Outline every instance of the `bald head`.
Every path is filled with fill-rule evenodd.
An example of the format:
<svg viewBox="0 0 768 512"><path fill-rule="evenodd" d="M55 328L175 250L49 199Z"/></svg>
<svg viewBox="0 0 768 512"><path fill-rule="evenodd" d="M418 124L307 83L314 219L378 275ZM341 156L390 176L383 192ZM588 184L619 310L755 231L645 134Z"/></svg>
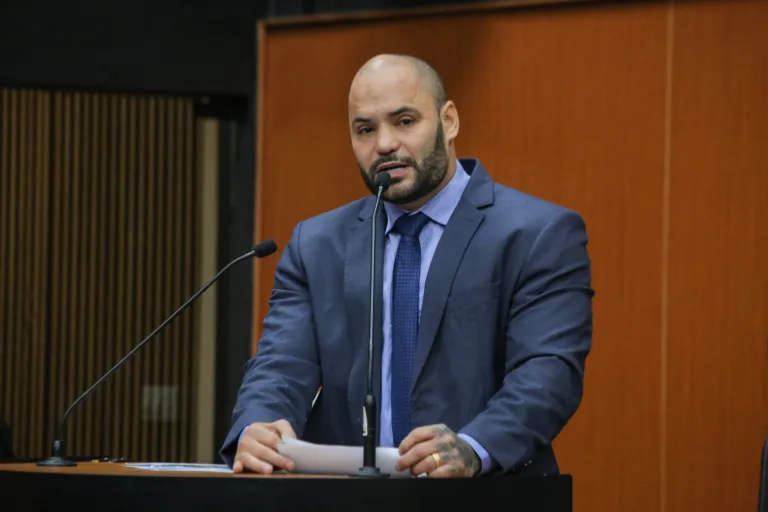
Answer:
<svg viewBox="0 0 768 512"><path fill-rule="evenodd" d="M452 101L447 100L442 82L436 71L421 59L404 55L383 54L370 59L356 73L349 91L349 123L352 146L366 185L375 194L375 177L380 172L387 172L394 182L382 197L386 200L412 210L429 200L451 179L455 170L455 153L454 140L458 133L458 114Z"/></svg>
<svg viewBox="0 0 768 512"><path fill-rule="evenodd" d="M424 60L409 55L393 54L382 54L369 59L357 72L352 82L350 93L364 81L375 80L392 73L399 73L410 76L411 80L417 82L417 86L425 88L430 93L438 111L443 107L447 100L444 85L439 75L433 67Z"/></svg>

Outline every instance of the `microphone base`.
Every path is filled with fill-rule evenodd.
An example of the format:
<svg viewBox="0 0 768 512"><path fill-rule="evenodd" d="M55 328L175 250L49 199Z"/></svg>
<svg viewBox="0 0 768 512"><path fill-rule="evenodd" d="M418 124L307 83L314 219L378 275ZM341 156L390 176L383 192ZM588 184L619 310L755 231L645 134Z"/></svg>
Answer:
<svg viewBox="0 0 768 512"><path fill-rule="evenodd" d="M43 467L74 467L78 464L71 460L61 457L57 456L53 456L43 460L36 463L36 466Z"/></svg>
<svg viewBox="0 0 768 512"><path fill-rule="evenodd" d="M360 478L375 479L385 479L389 478L389 475L385 473L382 473L378 467L372 467L366 466L360 468L357 473L349 476Z"/></svg>

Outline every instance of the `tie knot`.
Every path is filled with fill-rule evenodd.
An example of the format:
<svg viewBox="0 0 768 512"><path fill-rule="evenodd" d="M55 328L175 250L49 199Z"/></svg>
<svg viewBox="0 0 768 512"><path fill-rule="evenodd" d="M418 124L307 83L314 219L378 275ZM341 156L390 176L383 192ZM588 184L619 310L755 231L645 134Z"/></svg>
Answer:
<svg viewBox="0 0 768 512"><path fill-rule="evenodd" d="M403 215L395 222L394 229L403 236L409 236L411 237L418 236L420 232L429 220L429 218L421 212L413 215Z"/></svg>

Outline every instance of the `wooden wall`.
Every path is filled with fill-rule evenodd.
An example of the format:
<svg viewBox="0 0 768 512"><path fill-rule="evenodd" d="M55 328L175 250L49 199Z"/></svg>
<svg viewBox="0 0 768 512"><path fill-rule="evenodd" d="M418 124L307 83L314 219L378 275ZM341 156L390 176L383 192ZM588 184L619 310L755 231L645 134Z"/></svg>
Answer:
<svg viewBox="0 0 768 512"><path fill-rule="evenodd" d="M13 428L15 453L20 458L47 457L59 419L72 401L182 303L198 281L196 266L196 213L195 128L191 100L177 98L11 89L0 90L0 412ZM121 456L137 460L190 460L193 443L193 426L195 313L190 309L76 409L66 422L65 453L71 456ZM155 393L144 394L145 386L168 386Z"/></svg>
<svg viewBox="0 0 768 512"><path fill-rule="evenodd" d="M388 15L261 24L260 31L257 239L274 238L284 248L295 222L366 195L351 151L347 123L347 97L350 80L363 61L380 52L404 52L427 58L442 75L461 117L458 153L480 158L497 181L580 211L587 221L596 290L594 348L588 362L584 403L555 445L564 471L574 475L576 511L749 511L756 510L760 449L768 428L768 170L768 0L704 1L583 2L530 8L513 1L445 13L421 11ZM256 261L254 351L265 312L277 258Z"/></svg>

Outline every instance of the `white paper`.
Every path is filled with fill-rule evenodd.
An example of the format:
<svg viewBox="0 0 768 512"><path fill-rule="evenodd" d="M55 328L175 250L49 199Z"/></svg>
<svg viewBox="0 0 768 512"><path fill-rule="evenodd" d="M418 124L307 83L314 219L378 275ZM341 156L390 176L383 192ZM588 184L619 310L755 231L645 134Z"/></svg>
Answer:
<svg viewBox="0 0 768 512"><path fill-rule="evenodd" d="M283 443L278 445L278 452L294 461L296 473L354 475L363 464L363 448L358 446L321 445L309 443L287 437L282 437ZM394 448L377 447L376 452L376 466L384 473L396 478L406 478L411 476L409 469L399 472L395 471L395 466L400 457L398 450Z"/></svg>
<svg viewBox="0 0 768 512"><path fill-rule="evenodd" d="M125 466L143 470L156 471L187 472L209 472L230 473L234 472L227 465L221 464L186 463L126 463Z"/></svg>

